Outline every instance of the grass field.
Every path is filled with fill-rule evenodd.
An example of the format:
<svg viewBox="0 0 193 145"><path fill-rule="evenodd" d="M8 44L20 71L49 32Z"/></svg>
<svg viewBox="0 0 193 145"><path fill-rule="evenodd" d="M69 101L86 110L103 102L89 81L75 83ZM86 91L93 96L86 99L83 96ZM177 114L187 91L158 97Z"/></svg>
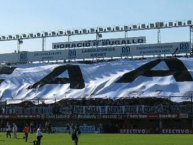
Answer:
<svg viewBox="0 0 193 145"><path fill-rule="evenodd" d="M193 145L193 135L161 135L163 134L154 135L150 134L148 135L124 134L81 134L79 140L79 145ZM43 134L42 143L41 145L74 145L73 141L71 140L71 136L67 134ZM5 133L4 132L0 132L0 145L33 145L33 141L35 138L35 134L29 134L29 137L28 142L25 142L23 138L23 133L18 133L18 139L8 138L5 137Z"/></svg>

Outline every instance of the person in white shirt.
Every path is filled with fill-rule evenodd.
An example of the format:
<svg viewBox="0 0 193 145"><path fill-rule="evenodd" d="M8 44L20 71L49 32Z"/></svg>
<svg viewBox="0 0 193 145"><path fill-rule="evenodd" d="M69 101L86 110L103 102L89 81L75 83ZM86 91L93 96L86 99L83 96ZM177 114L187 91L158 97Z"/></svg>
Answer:
<svg viewBox="0 0 193 145"><path fill-rule="evenodd" d="M41 143L41 138L43 137L41 129L41 128L40 126L37 130L37 133L36 131L38 145L42 144Z"/></svg>
<svg viewBox="0 0 193 145"><path fill-rule="evenodd" d="M14 122L13 124L13 128L12 129L14 138L17 138L17 126Z"/></svg>

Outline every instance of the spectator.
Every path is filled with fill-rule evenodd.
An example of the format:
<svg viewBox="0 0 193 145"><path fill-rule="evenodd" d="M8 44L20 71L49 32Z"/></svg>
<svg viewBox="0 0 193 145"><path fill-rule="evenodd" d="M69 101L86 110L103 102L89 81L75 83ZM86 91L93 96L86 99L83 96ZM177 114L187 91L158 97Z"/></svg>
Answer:
<svg viewBox="0 0 193 145"><path fill-rule="evenodd" d="M78 145L78 141L79 135L81 132L80 133L79 125L76 125L74 130L72 134L72 140L73 140L75 145Z"/></svg>
<svg viewBox="0 0 193 145"><path fill-rule="evenodd" d="M6 129L7 133L6 131L6 135L7 139L9 136L11 139L11 124L10 126L9 122L7 122Z"/></svg>
<svg viewBox="0 0 193 145"><path fill-rule="evenodd" d="M67 133L71 134L70 133L70 125L68 124L66 125L67 131Z"/></svg>
<svg viewBox="0 0 193 145"><path fill-rule="evenodd" d="M30 124L30 133L33 134L34 125L33 120Z"/></svg>
<svg viewBox="0 0 193 145"><path fill-rule="evenodd" d="M13 124L13 128L12 129L14 138L17 138L17 126L14 122Z"/></svg>
<svg viewBox="0 0 193 145"><path fill-rule="evenodd" d="M51 131L51 123L49 119L47 126L48 132L50 135Z"/></svg>
<svg viewBox="0 0 193 145"><path fill-rule="evenodd" d="M43 136L42 134L42 130L40 126L37 130L36 136L37 134L37 141L38 145L42 144L41 143L41 140Z"/></svg>
<svg viewBox="0 0 193 145"><path fill-rule="evenodd" d="M28 135L30 131L30 129L28 125L26 123L25 129L24 127L25 138L25 142L29 141L28 140Z"/></svg>

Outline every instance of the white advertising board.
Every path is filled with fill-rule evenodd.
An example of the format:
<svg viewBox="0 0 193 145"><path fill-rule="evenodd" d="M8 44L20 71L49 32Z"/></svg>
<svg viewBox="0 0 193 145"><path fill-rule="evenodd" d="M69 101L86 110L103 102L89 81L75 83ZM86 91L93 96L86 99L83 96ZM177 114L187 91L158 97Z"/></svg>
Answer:
<svg viewBox="0 0 193 145"><path fill-rule="evenodd" d="M67 130L67 128L65 127L51 127L52 132L59 133L65 133Z"/></svg>
<svg viewBox="0 0 193 145"><path fill-rule="evenodd" d="M141 43L145 43L146 41L146 37L142 36L143 37L137 37L125 38L109 39L92 40L80 41L64 42L53 43L52 45L52 49L58 49L75 48L81 48L90 47L103 46L104 47L108 46L123 45L134 44Z"/></svg>
<svg viewBox="0 0 193 145"><path fill-rule="evenodd" d="M94 133L95 131L95 126L81 126L79 127L81 132L84 133Z"/></svg>
<svg viewBox="0 0 193 145"><path fill-rule="evenodd" d="M171 43L151 44L129 45L121 46L117 46L111 47L113 46L105 47L85 48L58 50L45 51L29 52L14 53L8 54L1 54L0 57L0 63L10 63L25 62L46 61L66 60L77 59L84 59L105 58L115 57L140 56L148 56L157 55L170 54L170 55L174 54L178 54L189 53L190 51L190 42L174 42L176 43Z"/></svg>

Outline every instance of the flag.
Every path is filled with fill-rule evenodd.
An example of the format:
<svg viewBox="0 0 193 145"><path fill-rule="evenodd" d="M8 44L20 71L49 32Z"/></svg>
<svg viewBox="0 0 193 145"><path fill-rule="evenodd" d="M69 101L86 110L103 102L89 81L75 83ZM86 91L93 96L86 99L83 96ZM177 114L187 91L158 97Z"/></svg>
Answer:
<svg viewBox="0 0 193 145"><path fill-rule="evenodd" d="M18 43L21 44L23 44L23 40L22 39L18 39Z"/></svg>

